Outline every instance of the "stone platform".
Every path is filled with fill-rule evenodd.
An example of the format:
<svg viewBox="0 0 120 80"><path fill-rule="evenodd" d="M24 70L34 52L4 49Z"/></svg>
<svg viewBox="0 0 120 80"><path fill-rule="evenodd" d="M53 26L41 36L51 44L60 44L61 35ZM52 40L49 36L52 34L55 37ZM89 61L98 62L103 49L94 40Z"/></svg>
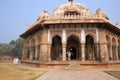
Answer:
<svg viewBox="0 0 120 80"><path fill-rule="evenodd" d="M111 61L102 63L101 61L101 63L96 61L55 61L45 62L31 61L25 60L27 61L21 61L22 64L25 65L33 66L43 68L49 68L64 69L83 69L98 68L111 68L120 67L120 61Z"/></svg>

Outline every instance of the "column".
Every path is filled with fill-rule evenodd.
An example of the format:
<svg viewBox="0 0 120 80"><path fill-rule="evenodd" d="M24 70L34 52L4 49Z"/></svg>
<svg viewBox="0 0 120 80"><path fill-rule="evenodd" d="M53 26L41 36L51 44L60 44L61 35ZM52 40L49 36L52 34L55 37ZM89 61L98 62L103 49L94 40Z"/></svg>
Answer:
<svg viewBox="0 0 120 80"><path fill-rule="evenodd" d="M110 45L110 54L111 60L113 60L112 49L112 45Z"/></svg>
<svg viewBox="0 0 120 80"><path fill-rule="evenodd" d="M96 43L100 42L99 41L99 38L98 29L96 29Z"/></svg>
<svg viewBox="0 0 120 80"><path fill-rule="evenodd" d="M51 61L51 38L50 29L48 29L48 61Z"/></svg>
<svg viewBox="0 0 120 80"><path fill-rule="evenodd" d="M39 54L38 56L39 52L39 48L38 44L35 48L35 60L38 60Z"/></svg>
<svg viewBox="0 0 120 80"><path fill-rule="evenodd" d="M120 61L120 46L118 46L118 58Z"/></svg>
<svg viewBox="0 0 120 80"><path fill-rule="evenodd" d="M51 43L49 43L48 46L48 61L51 61Z"/></svg>
<svg viewBox="0 0 120 80"><path fill-rule="evenodd" d="M22 58L22 60L25 60L26 59L25 55L26 57L26 51L25 47L23 47Z"/></svg>
<svg viewBox="0 0 120 80"><path fill-rule="evenodd" d="M62 43L63 52L62 61L66 61L66 44Z"/></svg>
<svg viewBox="0 0 120 80"><path fill-rule="evenodd" d="M100 61L100 54L99 49L100 51L99 43L96 43L96 60L99 61Z"/></svg>
<svg viewBox="0 0 120 80"><path fill-rule="evenodd" d="M81 47L82 57L82 61L85 61L85 30L83 29L81 29Z"/></svg>
<svg viewBox="0 0 120 80"><path fill-rule="evenodd" d="M27 48L29 47L25 48L25 54L24 52L25 56L25 60L29 60L30 56L29 54L31 54L29 52L29 48Z"/></svg>
<svg viewBox="0 0 120 80"><path fill-rule="evenodd" d="M39 61L44 61L42 60L43 58L43 54L41 50L41 46L43 45L40 45L40 49L39 54L40 52L39 57Z"/></svg>
<svg viewBox="0 0 120 80"><path fill-rule="evenodd" d="M116 60L119 60L118 53L118 47L116 47Z"/></svg>
<svg viewBox="0 0 120 80"><path fill-rule="evenodd" d="M52 41L50 39L51 36L50 33L50 29L48 29L48 42Z"/></svg>
<svg viewBox="0 0 120 80"><path fill-rule="evenodd" d="M107 44L106 42L106 56L105 61L109 61L109 56Z"/></svg>
<svg viewBox="0 0 120 80"><path fill-rule="evenodd" d="M28 60L33 60L33 50L31 46L30 48L30 59Z"/></svg>
<svg viewBox="0 0 120 80"><path fill-rule="evenodd" d="M82 61L85 61L85 43L81 43L81 47L82 57Z"/></svg>
<svg viewBox="0 0 120 80"><path fill-rule="evenodd" d="M63 52L62 55L63 53L62 57L62 61L66 61L66 30L64 28L62 31L62 48Z"/></svg>
<svg viewBox="0 0 120 80"><path fill-rule="evenodd" d="M64 28L62 31L62 42L65 43L66 43L66 30Z"/></svg>
<svg viewBox="0 0 120 80"><path fill-rule="evenodd" d="M100 61L100 47L99 40L99 36L98 29L96 29L96 60L99 61Z"/></svg>

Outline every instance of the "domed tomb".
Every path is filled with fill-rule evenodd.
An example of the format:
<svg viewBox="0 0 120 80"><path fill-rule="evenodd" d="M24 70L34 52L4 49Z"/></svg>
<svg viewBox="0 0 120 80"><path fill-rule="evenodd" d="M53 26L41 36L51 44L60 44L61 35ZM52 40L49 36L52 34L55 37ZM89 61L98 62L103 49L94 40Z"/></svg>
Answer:
<svg viewBox="0 0 120 80"><path fill-rule="evenodd" d="M22 64L23 63L43 67L41 66L50 67L59 67L59 66L65 69L67 64L69 69L69 65L74 61L76 62L75 66L78 65L84 65L88 66L89 64L91 67L91 64L96 67L104 67L109 66L109 63L116 64L120 65L120 28L116 25L115 25L110 22L108 17L100 8L96 10L96 13L92 14L90 10L85 6L79 3L73 2L73 0L68 0L70 1L66 3L61 5L54 9L53 13L49 14L46 10L41 13L35 23L28 27L27 32L26 30L23 34L19 35L26 40L25 41L23 48Z"/></svg>

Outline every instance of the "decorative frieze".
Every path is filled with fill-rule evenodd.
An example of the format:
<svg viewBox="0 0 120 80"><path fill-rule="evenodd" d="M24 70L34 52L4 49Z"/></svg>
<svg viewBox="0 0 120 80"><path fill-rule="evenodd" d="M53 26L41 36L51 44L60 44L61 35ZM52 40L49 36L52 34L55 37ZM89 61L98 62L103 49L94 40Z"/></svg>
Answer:
<svg viewBox="0 0 120 80"><path fill-rule="evenodd" d="M96 29L90 28L86 29L85 30L86 35L88 33L92 33L96 34Z"/></svg>
<svg viewBox="0 0 120 80"><path fill-rule="evenodd" d="M80 32L82 32L78 29L79 30L75 29L68 29L70 30L66 30L66 36L69 37L71 35L76 35L80 37Z"/></svg>
<svg viewBox="0 0 120 80"><path fill-rule="evenodd" d="M53 36L54 35L62 35L62 30L56 29L52 30L50 30L50 34Z"/></svg>

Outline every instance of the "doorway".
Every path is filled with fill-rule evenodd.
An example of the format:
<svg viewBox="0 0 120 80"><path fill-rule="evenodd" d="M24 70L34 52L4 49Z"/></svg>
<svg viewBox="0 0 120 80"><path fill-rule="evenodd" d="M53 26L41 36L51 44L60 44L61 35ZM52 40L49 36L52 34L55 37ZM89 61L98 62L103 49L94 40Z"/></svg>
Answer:
<svg viewBox="0 0 120 80"><path fill-rule="evenodd" d="M57 35L52 38L51 52L51 60L62 60L62 41L60 36Z"/></svg>
<svg viewBox="0 0 120 80"><path fill-rule="evenodd" d="M80 53L81 49L80 51L80 45L79 38L74 35L73 35L69 37L68 36L66 48L68 49L66 49L68 53L69 51L71 54L71 58L70 56L71 59L69 60L76 60L80 59L81 55Z"/></svg>
<svg viewBox="0 0 120 80"><path fill-rule="evenodd" d="M77 57L76 52L76 48L74 47L72 47L68 50L70 50L71 56L71 60L78 58Z"/></svg>

